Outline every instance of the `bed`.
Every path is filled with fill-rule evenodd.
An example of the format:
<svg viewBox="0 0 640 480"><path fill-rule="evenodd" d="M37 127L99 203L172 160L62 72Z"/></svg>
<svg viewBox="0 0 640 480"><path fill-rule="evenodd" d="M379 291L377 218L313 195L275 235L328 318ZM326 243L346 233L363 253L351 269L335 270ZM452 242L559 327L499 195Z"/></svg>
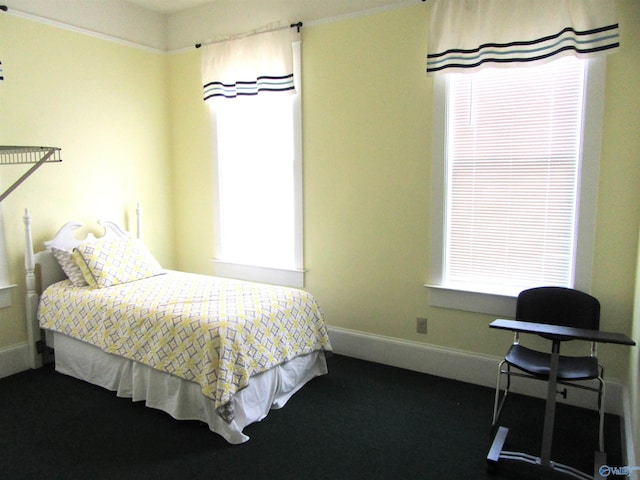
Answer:
<svg viewBox="0 0 640 480"><path fill-rule="evenodd" d="M231 444L243 443L249 439L243 431L247 425L264 419L272 408L280 408L311 379L327 373L326 357L331 347L321 312L314 297L304 290L167 270L160 266L141 241L140 212L138 207L138 236L134 238L117 224L109 221L98 222L104 233L98 237L90 233L78 240L79 221L66 223L39 253L34 253L30 214L25 212L26 311L33 368L42 365L44 353L53 350L56 371L89 382L168 413L176 419L201 421Z"/></svg>

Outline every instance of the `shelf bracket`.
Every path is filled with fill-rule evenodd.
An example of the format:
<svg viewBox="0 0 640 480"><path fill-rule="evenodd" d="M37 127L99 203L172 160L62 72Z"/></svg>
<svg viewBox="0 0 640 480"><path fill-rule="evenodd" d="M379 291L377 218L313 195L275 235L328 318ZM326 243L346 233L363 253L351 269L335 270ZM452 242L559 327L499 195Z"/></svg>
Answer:
<svg viewBox="0 0 640 480"><path fill-rule="evenodd" d="M61 149L57 147L40 147L18 146L0 146L0 165L27 164L32 164L34 165L9 187L5 192L0 195L0 203L41 166L45 163L50 162L61 162L60 153Z"/></svg>

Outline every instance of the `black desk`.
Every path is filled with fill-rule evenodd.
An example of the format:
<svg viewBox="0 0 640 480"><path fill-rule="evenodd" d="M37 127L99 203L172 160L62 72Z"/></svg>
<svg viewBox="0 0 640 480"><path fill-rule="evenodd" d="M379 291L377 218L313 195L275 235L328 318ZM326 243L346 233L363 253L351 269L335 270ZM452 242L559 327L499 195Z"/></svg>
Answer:
<svg viewBox="0 0 640 480"><path fill-rule="evenodd" d="M495 466L500 459L525 462L536 465L546 469L558 471L577 478L584 479L602 478L597 471L600 465L606 464L606 454L602 452L596 452L594 476L588 475L572 467L551 461L551 447L554 427L557 387L558 361L561 341L576 339L602 343L609 343L632 346L636 343L625 335L618 333L558 326L536 323L498 319L489 324L491 328L507 330L524 333L550 335L552 343L550 372L548 382L541 452L540 457L536 457L525 453L502 451L509 430L501 426L496 433L492 446L487 457L487 461L490 466Z"/></svg>

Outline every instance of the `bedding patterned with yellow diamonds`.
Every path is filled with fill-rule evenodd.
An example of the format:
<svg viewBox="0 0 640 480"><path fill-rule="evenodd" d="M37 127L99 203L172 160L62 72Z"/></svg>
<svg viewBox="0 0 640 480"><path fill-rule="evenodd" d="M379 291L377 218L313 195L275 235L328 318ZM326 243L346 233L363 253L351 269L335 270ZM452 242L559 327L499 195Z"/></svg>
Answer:
<svg viewBox="0 0 640 480"><path fill-rule="evenodd" d="M53 284L44 292L40 300L38 316L41 327L59 332L91 344L107 352L130 359L199 384L204 395L213 399L219 415L227 421L233 420L232 395L247 385L250 377L293 358L314 351L331 349L325 324L315 298L305 291L186 273L171 272L163 275L101 289L74 286L67 280Z"/></svg>

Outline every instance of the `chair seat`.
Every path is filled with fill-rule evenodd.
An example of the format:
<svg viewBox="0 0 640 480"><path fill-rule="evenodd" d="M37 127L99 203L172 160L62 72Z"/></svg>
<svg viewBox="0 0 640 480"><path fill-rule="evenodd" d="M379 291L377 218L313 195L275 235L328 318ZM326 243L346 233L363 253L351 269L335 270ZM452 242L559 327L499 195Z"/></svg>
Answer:
<svg viewBox="0 0 640 480"><path fill-rule="evenodd" d="M511 365L532 375L545 379L549 378L551 355L546 353L533 350L518 344L513 344L507 353L505 360ZM597 358L589 356L577 357L561 356L559 357L558 370L558 380L585 380L598 378L598 365Z"/></svg>

